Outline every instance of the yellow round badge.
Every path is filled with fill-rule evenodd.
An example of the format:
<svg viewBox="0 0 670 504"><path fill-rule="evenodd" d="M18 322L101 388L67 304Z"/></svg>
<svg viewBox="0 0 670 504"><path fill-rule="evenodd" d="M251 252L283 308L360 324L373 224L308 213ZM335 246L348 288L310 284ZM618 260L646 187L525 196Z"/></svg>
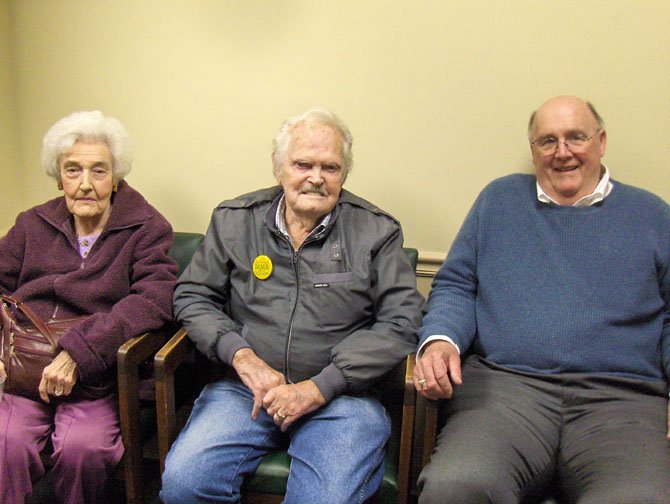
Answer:
<svg viewBox="0 0 670 504"><path fill-rule="evenodd" d="M254 259L252 269L255 277L261 280L265 280L271 275L272 271L272 261L268 256L264 255L259 255Z"/></svg>

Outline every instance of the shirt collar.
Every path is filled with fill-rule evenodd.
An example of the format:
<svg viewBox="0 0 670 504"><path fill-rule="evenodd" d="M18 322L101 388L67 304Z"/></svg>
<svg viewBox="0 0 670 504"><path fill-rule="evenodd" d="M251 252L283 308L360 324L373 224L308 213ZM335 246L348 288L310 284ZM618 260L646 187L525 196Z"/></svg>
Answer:
<svg viewBox="0 0 670 504"><path fill-rule="evenodd" d="M275 225L280 232L290 240L290 236L286 228L285 217L285 195L282 193L275 216ZM317 233L327 226L331 219L332 211L325 215L320 222L310 233L308 237Z"/></svg>
<svg viewBox="0 0 670 504"><path fill-rule="evenodd" d="M610 193L612 191L613 185L610 179L609 169L603 163L604 172L598 184L592 193L581 198L571 206L584 207L593 205L604 200ZM547 194L546 194L540 186L539 182L536 181L537 197L540 202L547 204L553 204L560 205Z"/></svg>

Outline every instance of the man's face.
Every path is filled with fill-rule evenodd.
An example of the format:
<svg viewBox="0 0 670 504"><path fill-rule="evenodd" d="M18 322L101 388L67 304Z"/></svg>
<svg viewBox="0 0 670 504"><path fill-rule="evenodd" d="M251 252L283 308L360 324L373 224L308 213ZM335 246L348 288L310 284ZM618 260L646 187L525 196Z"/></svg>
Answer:
<svg viewBox="0 0 670 504"><path fill-rule="evenodd" d="M287 219L294 217L316 220L329 213L336 206L344 180L344 171L343 144L340 134L329 126L318 124L306 124L302 123L295 126L292 132L288 150L279 172L275 174L278 182L284 189L287 215Z"/></svg>
<svg viewBox="0 0 670 504"><path fill-rule="evenodd" d="M537 111L531 134L535 144L530 144L538 182L543 191L560 205L572 205L582 197L592 193L598 183L601 173L601 158L605 155L606 141L606 133L604 129L599 131L599 124L584 101L573 97L559 97L548 101ZM555 152L543 152L537 143L548 138L558 140ZM569 148L564 141L576 138L590 138L583 146L576 148Z"/></svg>

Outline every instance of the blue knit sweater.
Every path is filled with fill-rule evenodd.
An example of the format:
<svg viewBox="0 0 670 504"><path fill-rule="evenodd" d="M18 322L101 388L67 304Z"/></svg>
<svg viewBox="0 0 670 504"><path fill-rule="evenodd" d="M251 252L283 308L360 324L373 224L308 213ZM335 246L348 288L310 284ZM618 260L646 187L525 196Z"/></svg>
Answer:
<svg viewBox="0 0 670 504"><path fill-rule="evenodd" d="M573 207L542 204L537 200L534 175L512 175L494 181L482 191L468 215L443 265L435 277L420 335L421 342L431 335L447 335L457 343L462 353L469 349L498 364L523 371L544 373L589 372L665 381L670 374L670 206L650 193L618 182L604 201L590 207Z"/></svg>

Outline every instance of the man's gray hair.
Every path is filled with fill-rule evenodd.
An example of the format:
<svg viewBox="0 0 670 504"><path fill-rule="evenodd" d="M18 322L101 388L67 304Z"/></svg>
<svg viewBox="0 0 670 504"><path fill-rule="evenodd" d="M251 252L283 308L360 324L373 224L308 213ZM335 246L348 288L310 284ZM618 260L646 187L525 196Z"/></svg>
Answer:
<svg viewBox="0 0 670 504"><path fill-rule="evenodd" d="M353 138L346 124L336 115L328 109L320 107L313 107L300 115L289 118L282 124L272 143L272 157L274 173L278 175L281 171L282 164L286 157L291 139L291 135L294 128L300 124L313 125L317 124L331 127L340 134L342 141L342 154L344 159L343 174L344 181L353 166L353 155L352 150Z"/></svg>
<svg viewBox="0 0 670 504"><path fill-rule="evenodd" d="M60 160L63 155L71 150L75 143L79 141L88 142L103 142L107 145L113 160L112 172L114 181L118 182L128 175L132 167L133 155L133 148L127 131L119 121L112 117L106 117L99 111L81 111L62 118L51 127L44 136L41 158L41 166L45 173L60 182Z"/></svg>
<svg viewBox="0 0 670 504"><path fill-rule="evenodd" d="M605 127L605 124L602 118L592 103L587 101L586 103L593 116L596 120L599 126L599 130ZM529 140L532 140L532 130L534 125L534 121L536 116L537 110L534 110L531 115L528 124L527 134Z"/></svg>

